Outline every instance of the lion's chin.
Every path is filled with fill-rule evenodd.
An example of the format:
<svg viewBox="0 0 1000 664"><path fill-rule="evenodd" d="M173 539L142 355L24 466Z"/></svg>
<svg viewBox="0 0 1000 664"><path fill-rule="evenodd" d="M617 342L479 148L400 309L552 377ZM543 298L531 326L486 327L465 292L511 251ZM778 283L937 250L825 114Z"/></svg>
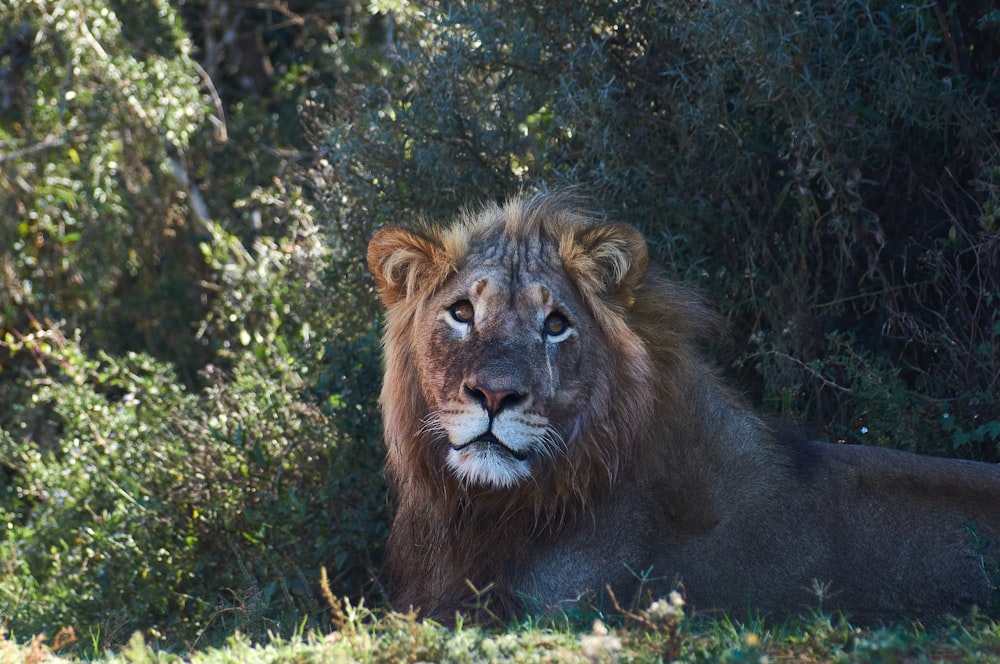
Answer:
<svg viewBox="0 0 1000 664"><path fill-rule="evenodd" d="M528 455L522 452L518 452L505 445L491 434L486 434L460 446L452 446L448 453L447 462L452 471L466 484L491 486L495 488L508 488L520 483L530 477L531 469Z"/></svg>

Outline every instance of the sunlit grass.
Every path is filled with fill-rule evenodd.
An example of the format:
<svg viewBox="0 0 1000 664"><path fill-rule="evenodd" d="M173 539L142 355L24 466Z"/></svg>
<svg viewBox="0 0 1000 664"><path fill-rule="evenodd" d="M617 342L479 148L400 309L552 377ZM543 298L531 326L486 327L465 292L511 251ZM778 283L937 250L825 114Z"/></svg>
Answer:
<svg viewBox="0 0 1000 664"><path fill-rule="evenodd" d="M1000 623L979 615L930 626L911 621L878 628L857 628L844 619L816 614L773 624L758 620L739 624L725 616L686 616L680 603L666 599L645 610L587 623L581 619L531 620L503 629L486 629L462 624L450 629L408 614L369 611L363 606L341 604L329 630L313 630L285 639L274 637L260 644L237 632L221 644L194 651L163 651L137 633L121 648L113 652L96 652L79 642L71 629L64 629L51 638L41 635L26 644L0 639L0 663L29 662L87 661L144 663L178 661L201 662L463 662L612 662L616 661L751 662L799 661L804 662L903 661L1000 662Z"/></svg>

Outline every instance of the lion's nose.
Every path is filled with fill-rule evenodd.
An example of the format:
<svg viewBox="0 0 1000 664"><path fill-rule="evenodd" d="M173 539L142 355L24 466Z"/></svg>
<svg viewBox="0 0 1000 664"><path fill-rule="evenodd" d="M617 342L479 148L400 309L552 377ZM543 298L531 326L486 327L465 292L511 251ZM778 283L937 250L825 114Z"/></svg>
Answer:
<svg viewBox="0 0 1000 664"><path fill-rule="evenodd" d="M470 398L479 403L486 409L491 418L496 416L503 409L515 405L524 399L524 395L516 390L508 389L492 389L481 386L475 386L465 385L466 392Z"/></svg>

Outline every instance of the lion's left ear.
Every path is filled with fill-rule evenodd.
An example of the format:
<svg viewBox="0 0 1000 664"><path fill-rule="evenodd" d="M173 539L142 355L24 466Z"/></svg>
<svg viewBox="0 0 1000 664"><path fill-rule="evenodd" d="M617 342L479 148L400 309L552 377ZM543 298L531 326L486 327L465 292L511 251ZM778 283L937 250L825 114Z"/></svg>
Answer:
<svg viewBox="0 0 1000 664"><path fill-rule="evenodd" d="M432 281L437 282L436 273L442 268L443 254L442 247L436 242L408 230L396 227L385 227L378 230L369 241L367 259L369 267L374 277L377 289L384 303L388 307L403 299L413 295Z"/></svg>
<svg viewBox="0 0 1000 664"><path fill-rule="evenodd" d="M634 301L633 294L645 275L648 265L648 252L645 240L636 229L626 224L610 223L582 229L576 234L572 256L562 256L567 269L579 284L604 297L612 297L628 308Z"/></svg>

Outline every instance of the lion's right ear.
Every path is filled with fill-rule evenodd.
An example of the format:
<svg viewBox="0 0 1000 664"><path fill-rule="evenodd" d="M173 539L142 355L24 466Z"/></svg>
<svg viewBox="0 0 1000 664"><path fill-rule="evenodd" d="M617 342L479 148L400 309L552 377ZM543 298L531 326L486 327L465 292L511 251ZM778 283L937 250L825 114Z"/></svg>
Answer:
<svg viewBox="0 0 1000 664"><path fill-rule="evenodd" d="M648 254L645 240L638 230L625 224L607 223L584 228L578 232L570 248L563 251L564 264L579 284L603 297L612 298L628 308L633 305L633 293L645 276L648 264Z"/></svg>
<svg viewBox="0 0 1000 664"><path fill-rule="evenodd" d="M403 228L393 227L385 227L378 230L369 241L367 259L369 268L374 276L376 287L383 301L387 307L414 294L429 281L437 281L439 277L437 273L443 269L443 249L435 242Z"/></svg>

